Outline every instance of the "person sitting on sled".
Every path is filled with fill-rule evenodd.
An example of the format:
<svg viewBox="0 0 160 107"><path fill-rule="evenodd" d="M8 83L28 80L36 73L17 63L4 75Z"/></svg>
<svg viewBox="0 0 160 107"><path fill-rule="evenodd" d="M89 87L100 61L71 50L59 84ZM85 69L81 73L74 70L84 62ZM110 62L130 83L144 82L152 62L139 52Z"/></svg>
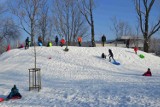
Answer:
<svg viewBox="0 0 160 107"><path fill-rule="evenodd" d="M150 70L150 68L148 68L147 72L144 73L143 76L152 76L152 74Z"/></svg>
<svg viewBox="0 0 160 107"><path fill-rule="evenodd" d="M109 62L111 62L111 57L115 63L115 60L111 49L107 50L109 51L109 56L108 54L109 58Z"/></svg>
<svg viewBox="0 0 160 107"><path fill-rule="evenodd" d="M17 98L15 99L20 99L22 97L20 93L19 92L19 91L16 86L15 84L11 90L10 94L8 95L6 100L12 99Z"/></svg>

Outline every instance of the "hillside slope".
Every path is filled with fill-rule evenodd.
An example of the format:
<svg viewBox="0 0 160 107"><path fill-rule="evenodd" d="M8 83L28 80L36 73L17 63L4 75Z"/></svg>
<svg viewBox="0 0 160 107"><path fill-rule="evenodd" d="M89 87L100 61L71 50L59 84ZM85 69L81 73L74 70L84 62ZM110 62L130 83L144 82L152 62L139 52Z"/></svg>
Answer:
<svg viewBox="0 0 160 107"><path fill-rule="evenodd" d="M121 48L115 47L70 47L68 52L63 51L64 47L58 47L55 46L51 47L37 47L37 67L41 68L42 82L42 88L40 92L38 92L35 90L28 92L28 69L34 67L34 60L33 47L27 50L21 49L15 49L0 55L0 91L0 97L7 95L14 84L16 84L20 91L23 97L22 99L0 103L0 106L4 106L11 107L14 105L16 107L22 106L25 107L31 106L36 107L54 107L52 106L61 107L96 107L117 106L121 106L125 107L130 106L160 106L160 91L160 87L159 83L160 79L160 58L150 54L140 51L139 51L137 56L132 49ZM112 49L115 59L122 64L118 66L109 62L107 56L107 59L102 59L100 54L104 53L108 55L108 49ZM141 76L147 69L147 67L151 69L153 76L151 77L145 77ZM139 58L138 54L142 54L146 57L143 59Z"/></svg>

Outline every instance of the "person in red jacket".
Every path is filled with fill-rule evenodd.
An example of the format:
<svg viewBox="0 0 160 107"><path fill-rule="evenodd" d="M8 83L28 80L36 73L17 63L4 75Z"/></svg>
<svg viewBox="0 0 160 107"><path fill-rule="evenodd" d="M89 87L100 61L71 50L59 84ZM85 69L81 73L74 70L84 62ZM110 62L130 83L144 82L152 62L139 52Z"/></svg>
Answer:
<svg viewBox="0 0 160 107"><path fill-rule="evenodd" d="M10 43L7 47L6 51L8 51L12 48L10 46Z"/></svg>
<svg viewBox="0 0 160 107"><path fill-rule="evenodd" d="M148 68L147 72L144 73L143 76L152 76L152 74L150 70L150 68Z"/></svg>
<svg viewBox="0 0 160 107"><path fill-rule="evenodd" d="M138 47L135 46L134 49L134 50L137 55Z"/></svg>
<svg viewBox="0 0 160 107"><path fill-rule="evenodd" d="M82 42L82 37L79 36L78 39L78 43L80 47Z"/></svg>
<svg viewBox="0 0 160 107"><path fill-rule="evenodd" d="M65 40L62 38L60 41L60 45L61 47L65 44Z"/></svg>

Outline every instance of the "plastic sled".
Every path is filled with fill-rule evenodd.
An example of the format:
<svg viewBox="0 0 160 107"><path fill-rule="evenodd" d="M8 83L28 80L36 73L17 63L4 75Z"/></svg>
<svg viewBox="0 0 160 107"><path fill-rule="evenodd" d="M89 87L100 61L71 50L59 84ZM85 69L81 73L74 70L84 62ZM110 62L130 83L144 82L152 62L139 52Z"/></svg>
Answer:
<svg viewBox="0 0 160 107"><path fill-rule="evenodd" d="M19 96L15 96L10 99L21 99L21 97Z"/></svg>
<svg viewBox="0 0 160 107"><path fill-rule="evenodd" d="M143 59L145 56L142 54L140 54L139 57Z"/></svg>
<svg viewBox="0 0 160 107"><path fill-rule="evenodd" d="M4 98L0 98L0 102L4 101Z"/></svg>
<svg viewBox="0 0 160 107"><path fill-rule="evenodd" d="M37 43L39 44L37 45L42 46L42 43L40 42Z"/></svg>
<svg viewBox="0 0 160 107"><path fill-rule="evenodd" d="M120 65L120 63L115 61L111 63L115 65Z"/></svg>

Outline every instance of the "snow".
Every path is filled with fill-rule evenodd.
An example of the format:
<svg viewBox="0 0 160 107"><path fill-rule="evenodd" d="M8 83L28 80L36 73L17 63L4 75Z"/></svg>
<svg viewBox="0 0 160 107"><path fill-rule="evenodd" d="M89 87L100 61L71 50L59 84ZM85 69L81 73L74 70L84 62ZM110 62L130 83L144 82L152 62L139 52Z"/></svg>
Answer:
<svg viewBox="0 0 160 107"><path fill-rule="evenodd" d="M159 107L160 105L160 57L155 56L141 51L139 51L137 56L132 49L123 48L107 46L108 47L70 47L68 52L63 51L64 47L58 47L54 46L52 47L37 47L37 67L41 68L42 84L42 89L38 93L37 89L29 91L29 73L28 69L34 67L34 59L33 46L27 50L23 49L14 49L4 53L0 57L0 97L7 96L15 83L22 96L22 99L5 101L0 103L0 107L131 107ZM114 54L114 58L122 64L118 66L113 64L108 61L108 56L105 60L101 58L101 54L104 53L108 55L108 49L112 50ZM153 77L147 77L141 76L150 67ZM146 57L143 59L139 58L139 54L142 54Z"/></svg>

